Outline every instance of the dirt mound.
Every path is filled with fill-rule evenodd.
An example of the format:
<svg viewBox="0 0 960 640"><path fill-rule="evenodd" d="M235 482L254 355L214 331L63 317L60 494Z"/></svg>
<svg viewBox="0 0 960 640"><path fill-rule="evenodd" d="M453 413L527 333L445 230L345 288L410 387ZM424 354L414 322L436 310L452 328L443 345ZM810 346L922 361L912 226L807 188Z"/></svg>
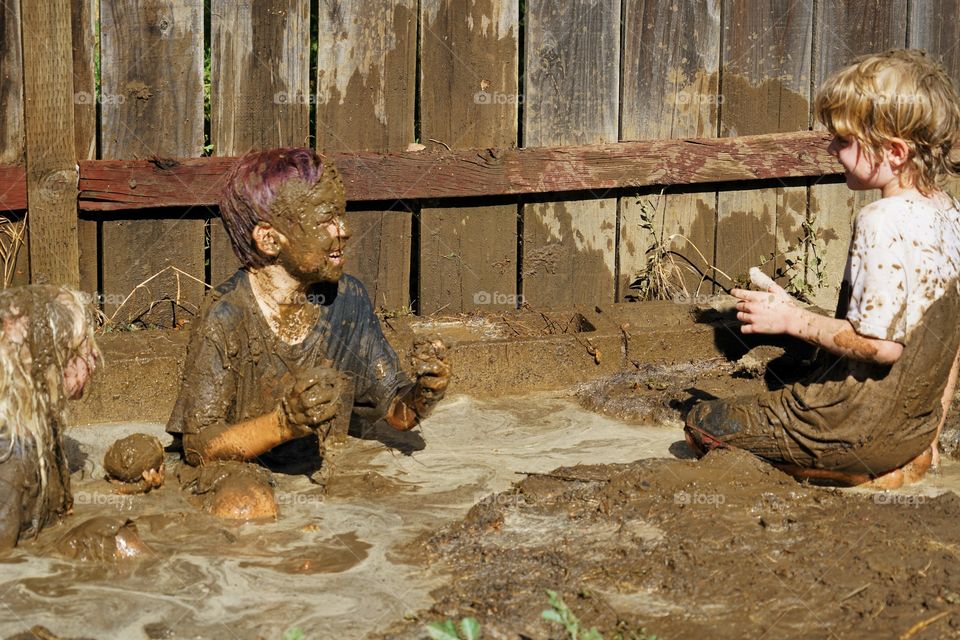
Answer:
<svg viewBox="0 0 960 640"><path fill-rule="evenodd" d="M387 637L420 637L423 621L477 616L487 637L564 637L559 628L541 619L548 589L557 590L586 627L595 626L608 636L645 630L662 638L699 637L726 638L759 637L897 637L919 623L930 622L924 637L954 637L960 630L960 499L952 492L933 498L916 495L843 491L800 484L747 453L718 450L700 461L648 460L625 465L576 466L526 478L509 491L475 505L464 520L415 545L428 562L443 562L453 572L450 584L434 592L435 605L419 616L420 624L396 627Z"/></svg>

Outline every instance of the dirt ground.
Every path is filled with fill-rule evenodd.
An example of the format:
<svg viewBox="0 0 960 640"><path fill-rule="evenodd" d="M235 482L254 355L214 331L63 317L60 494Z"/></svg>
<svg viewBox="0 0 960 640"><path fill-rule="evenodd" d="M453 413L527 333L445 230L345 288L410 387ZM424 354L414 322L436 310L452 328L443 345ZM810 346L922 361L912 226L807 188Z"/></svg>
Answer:
<svg viewBox="0 0 960 640"><path fill-rule="evenodd" d="M566 638L572 636L540 616L548 606L546 589L557 591L585 628L595 627L607 638L800 638L817 637L960 638L960 498L951 491L939 493L931 486L944 478L932 478L900 492L874 492L803 485L748 454L734 451L715 451L701 461L691 460L685 445L677 441L670 450L679 459L649 459L626 464L573 466L526 477L511 489L477 504L464 520L422 537L408 548L411 555L450 572L450 582L432 593L436 603L410 620L396 624L383 638L423 638L425 622L476 616L486 638ZM577 392L584 406L630 421L677 426L691 398L757 391L778 377L761 365L782 356L780 351L767 346L734 363L719 361L669 367L651 367L582 386ZM957 440L949 428L959 422L955 411L944 442ZM943 473L956 474L956 467L948 461Z"/></svg>

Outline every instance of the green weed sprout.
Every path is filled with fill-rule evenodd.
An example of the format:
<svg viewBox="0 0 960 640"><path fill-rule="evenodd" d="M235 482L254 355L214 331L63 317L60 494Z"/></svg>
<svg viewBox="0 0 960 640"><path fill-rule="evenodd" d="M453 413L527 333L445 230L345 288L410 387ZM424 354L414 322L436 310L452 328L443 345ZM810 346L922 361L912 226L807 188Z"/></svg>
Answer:
<svg viewBox="0 0 960 640"><path fill-rule="evenodd" d="M298 627L294 627L287 630L282 636L282 640L304 640L305 638L304 632Z"/></svg>
<svg viewBox="0 0 960 640"><path fill-rule="evenodd" d="M453 620L448 619L442 622L434 622L427 625L427 632L432 640L479 640L480 636L480 626L477 620L472 617L467 617L460 620L459 629Z"/></svg>
<svg viewBox="0 0 960 640"><path fill-rule="evenodd" d="M571 640L604 640L603 636L594 628L581 631L580 626L580 621L559 596L556 591L546 590L551 608L544 610L541 614L543 619L563 626Z"/></svg>
<svg viewBox="0 0 960 640"><path fill-rule="evenodd" d="M551 608L545 610L541 613L542 619L561 625L567 633L570 640L604 640L604 636L595 628L582 630L580 621L555 591L546 590ZM647 636L644 629L639 632L630 631L625 635L619 632L611 640L658 640L657 636Z"/></svg>

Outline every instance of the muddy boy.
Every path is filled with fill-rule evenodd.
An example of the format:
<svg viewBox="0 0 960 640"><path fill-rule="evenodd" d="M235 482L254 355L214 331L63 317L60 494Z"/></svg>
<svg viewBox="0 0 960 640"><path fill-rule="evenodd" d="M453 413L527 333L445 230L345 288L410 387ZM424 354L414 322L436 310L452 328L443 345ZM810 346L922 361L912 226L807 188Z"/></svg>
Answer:
<svg viewBox="0 0 960 640"><path fill-rule="evenodd" d="M409 429L428 414L443 395L451 373L439 344L420 351L413 382L400 369L397 355L385 339L366 292L358 280L344 273L344 249L350 236L345 221L344 187L332 161L306 148L278 148L243 156L230 178L220 206L221 217L242 267L209 295L191 339L181 390L166 430L181 435L185 458L192 466L214 460L251 460L285 442L306 436L337 414L342 387L337 382L344 373L349 381L354 415L371 422L383 418L396 429Z"/></svg>
<svg viewBox="0 0 960 640"><path fill-rule="evenodd" d="M873 483L887 489L922 476L938 460L936 440L953 393L957 372L960 253L960 209L939 187L943 178L959 171L951 155L960 135L960 108L956 91L944 70L917 51L899 50L865 57L829 78L815 99L818 118L834 136L828 150L842 164L849 189L880 191L881 198L858 212L835 319L801 309L782 288L773 284L764 291L733 290L743 333L783 333L806 340L827 353L822 367L804 382L758 396L712 401L696 405L687 418L686 439L699 454L711 448L729 446L744 448L799 477L822 478L846 484Z"/></svg>

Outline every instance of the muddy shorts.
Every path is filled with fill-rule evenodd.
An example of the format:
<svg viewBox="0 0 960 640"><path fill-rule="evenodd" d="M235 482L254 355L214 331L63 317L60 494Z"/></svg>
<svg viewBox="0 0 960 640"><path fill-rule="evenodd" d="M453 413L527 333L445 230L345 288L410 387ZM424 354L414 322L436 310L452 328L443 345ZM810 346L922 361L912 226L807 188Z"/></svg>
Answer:
<svg viewBox="0 0 960 640"><path fill-rule="evenodd" d="M709 401L698 404L688 413L685 430L701 448L734 447L745 449L770 462L876 476L902 466L923 452L933 442L942 413L941 400L960 340L960 296L952 285L946 294L932 305L910 337L901 356L884 376L864 377L853 375L847 361L836 359L820 368L803 382L758 395Z"/></svg>

